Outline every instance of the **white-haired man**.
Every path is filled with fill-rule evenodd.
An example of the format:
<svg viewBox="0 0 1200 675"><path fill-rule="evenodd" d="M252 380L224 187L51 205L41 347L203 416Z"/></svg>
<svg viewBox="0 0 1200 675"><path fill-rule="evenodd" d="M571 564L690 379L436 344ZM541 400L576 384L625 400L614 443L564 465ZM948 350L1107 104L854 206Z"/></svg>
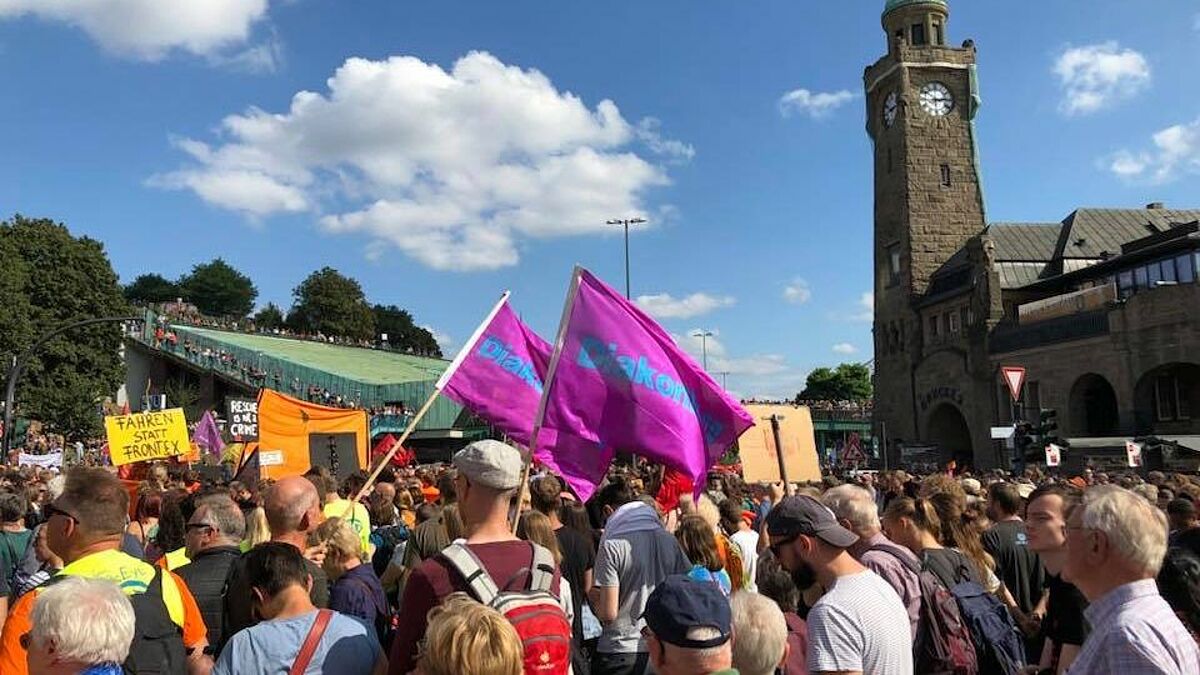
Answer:
<svg viewBox="0 0 1200 675"><path fill-rule="evenodd" d="M36 598L31 615L31 629L21 639L27 644L27 664L30 675L120 675L134 637L135 619L131 602L113 581L70 576L42 589Z"/></svg>
<svg viewBox="0 0 1200 675"><path fill-rule="evenodd" d="M849 553L862 564L873 571L891 585L904 604L909 620L912 637L916 639L921 607L920 581L916 570L920 569L920 563L910 550L891 541L883 534L876 503L867 490L857 486L845 484L830 489L822 495L822 501L835 515L841 525L858 536L860 540L848 549Z"/></svg>
<svg viewBox="0 0 1200 675"><path fill-rule="evenodd" d="M731 600L733 630L736 637L733 644L732 664L740 675L773 675L778 672L785 672L790 650L787 624L783 613L776 602L758 593L742 591L735 594Z"/></svg>
<svg viewBox="0 0 1200 675"><path fill-rule="evenodd" d="M1119 673L1125 674L1156 673L1182 675L1200 673L1200 652L1195 641L1158 591L1155 581L1166 551L1167 527L1165 517L1155 506L1139 495L1115 486L1094 487L1085 494L1081 504L1071 512L1067 522L1067 550L1063 576L1080 590L1091 604L1084 612L1092 630L1070 670L1071 675Z"/></svg>

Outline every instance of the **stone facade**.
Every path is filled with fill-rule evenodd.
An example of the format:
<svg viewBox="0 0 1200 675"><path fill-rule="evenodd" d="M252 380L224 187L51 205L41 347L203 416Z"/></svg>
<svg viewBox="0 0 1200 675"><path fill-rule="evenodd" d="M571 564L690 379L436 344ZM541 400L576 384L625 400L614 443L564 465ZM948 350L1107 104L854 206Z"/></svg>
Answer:
<svg viewBox="0 0 1200 675"><path fill-rule="evenodd" d="M957 49L944 45L949 10L938 2L906 6L883 17L888 37L888 53L864 71L868 127L874 146L875 200L875 319L876 415L887 427L882 430L888 438L911 442L921 439L922 404L928 390L943 386L925 372L938 367L925 364L922 314L916 303L928 293L931 277L985 227L972 120L976 110L973 77L976 53L970 42ZM940 84L953 100L950 111L940 116L921 106L922 90ZM917 26L924 27L924 39L914 33Z"/></svg>

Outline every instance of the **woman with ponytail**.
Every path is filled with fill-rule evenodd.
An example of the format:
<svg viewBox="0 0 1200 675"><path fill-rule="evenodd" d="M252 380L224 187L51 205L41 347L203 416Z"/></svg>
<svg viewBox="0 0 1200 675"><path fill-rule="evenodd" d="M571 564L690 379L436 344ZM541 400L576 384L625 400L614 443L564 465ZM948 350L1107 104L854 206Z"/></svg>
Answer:
<svg viewBox="0 0 1200 675"><path fill-rule="evenodd" d="M883 528L889 539L911 550L920 559L928 570L937 576L947 589L952 588L960 581L968 580L983 584L977 566L962 552L943 545L943 524L930 500L921 498L915 499L906 497L891 500L882 517Z"/></svg>

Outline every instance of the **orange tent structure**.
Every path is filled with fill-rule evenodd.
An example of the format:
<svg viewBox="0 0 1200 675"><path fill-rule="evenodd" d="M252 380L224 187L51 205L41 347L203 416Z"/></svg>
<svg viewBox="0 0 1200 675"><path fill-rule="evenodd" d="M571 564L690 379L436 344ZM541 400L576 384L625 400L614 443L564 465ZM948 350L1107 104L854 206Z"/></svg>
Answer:
<svg viewBox="0 0 1200 675"><path fill-rule="evenodd" d="M258 461L262 477L275 479L306 473L314 464L330 467L335 476L341 477L360 469L368 469L368 417L365 411L326 407L299 400L269 389L263 388L258 398L259 437L258 442Z"/></svg>

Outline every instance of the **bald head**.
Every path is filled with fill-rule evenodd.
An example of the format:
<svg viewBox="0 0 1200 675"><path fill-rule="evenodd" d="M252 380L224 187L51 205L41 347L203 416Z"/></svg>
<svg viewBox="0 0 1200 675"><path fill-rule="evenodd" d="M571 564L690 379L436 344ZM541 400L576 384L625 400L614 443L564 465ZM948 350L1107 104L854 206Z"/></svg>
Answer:
<svg viewBox="0 0 1200 675"><path fill-rule="evenodd" d="M291 476L279 480L267 491L264 502L264 509L267 521L273 537L299 532L304 532L317 526L318 522L305 523L306 520L320 520L314 517L306 519L305 516L320 512L320 499L316 489L310 481L301 476Z"/></svg>

